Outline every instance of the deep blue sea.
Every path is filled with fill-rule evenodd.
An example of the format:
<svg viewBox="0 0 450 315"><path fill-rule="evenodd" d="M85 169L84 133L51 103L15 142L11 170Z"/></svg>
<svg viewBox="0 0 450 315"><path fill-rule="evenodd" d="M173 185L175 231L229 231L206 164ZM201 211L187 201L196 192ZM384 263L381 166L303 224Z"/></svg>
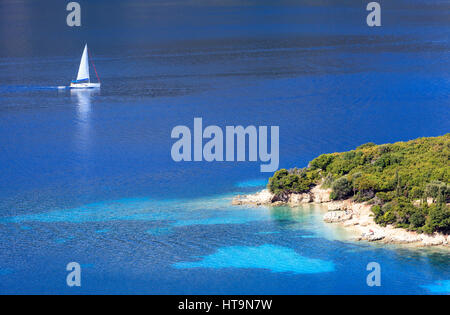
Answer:
<svg viewBox="0 0 450 315"><path fill-rule="evenodd" d="M424 0L382 1L382 27L369 28L366 23L368 1L242 0L143 1L82 1L82 27L67 27L65 1L2 0L0 4L0 293L50 293L71 294L92 293L211 294L450 294L450 253L446 251L385 246L349 241L345 229L322 222L323 208L313 205L296 208L250 208L230 206L233 195L262 190L270 174L260 172L260 162L174 162L171 157L171 129L178 125L193 126L194 117L202 117L204 125L280 126L280 168L303 167L313 158L323 153L349 150L365 142L386 143L440 135L450 132L450 1ZM98 92L72 92L55 88L75 79L83 47L87 42L103 86ZM82 266L82 287L73 288L66 286L66 264L77 261ZM382 287L367 287L367 263L377 262L381 265Z"/></svg>

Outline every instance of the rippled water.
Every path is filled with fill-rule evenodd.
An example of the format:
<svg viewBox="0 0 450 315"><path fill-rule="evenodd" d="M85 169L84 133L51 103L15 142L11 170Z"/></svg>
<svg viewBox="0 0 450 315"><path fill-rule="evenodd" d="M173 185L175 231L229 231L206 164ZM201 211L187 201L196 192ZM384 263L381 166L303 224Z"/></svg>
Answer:
<svg viewBox="0 0 450 315"><path fill-rule="evenodd" d="M383 28L370 30L365 24L365 9L351 1L312 4L308 1L255 4L251 0L221 7L220 2L195 6L165 6L156 1L109 1L108 15L100 14L102 1L86 4L87 13L84 27L76 31L63 26L58 2L51 0L44 8L39 1L5 0L0 5L0 173L0 293L245 293L249 294L350 293L386 294L417 293L449 294L449 253L437 250L417 250L350 242L346 230L322 223L323 207L310 205L300 208L251 208L230 206L232 196L262 189L269 175L259 173L259 163L174 163L170 157L172 127L181 124L192 126L194 117L203 117L204 125L280 125L280 167L301 167L320 153L348 150L368 141L382 143L443 134L449 132L449 39L448 1L399 1L383 5ZM55 87L66 84L74 77L85 40L89 45L103 84L101 92L59 92ZM67 288L65 265L73 260L82 264L82 288ZM367 263L375 261L382 265L382 288L371 288L366 285Z"/></svg>
<svg viewBox="0 0 450 315"><path fill-rule="evenodd" d="M397 247L384 247L348 241L350 234L339 226L324 224L322 217L326 209L316 205L293 208L285 207L272 208L268 207L252 208L230 206L231 196L226 195L190 200L170 200L128 199L98 203L75 208L33 214L5 217L0 222L2 229L2 266L8 267L1 270L3 292L87 293L91 292L112 293L292 293L448 293L446 282L439 279L448 279L448 253L434 250L413 250ZM79 291L64 286L64 266L69 261L82 263L83 285ZM381 262L383 269L383 287L374 289L365 286L366 266L371 261Z"/></svg>

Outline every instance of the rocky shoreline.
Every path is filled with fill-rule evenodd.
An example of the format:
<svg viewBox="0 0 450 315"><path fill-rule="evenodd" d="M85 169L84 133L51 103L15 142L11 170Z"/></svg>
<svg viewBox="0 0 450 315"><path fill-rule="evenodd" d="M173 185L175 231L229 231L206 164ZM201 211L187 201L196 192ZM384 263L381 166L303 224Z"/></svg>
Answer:
<svg viewBox="0 0 450 315"><path fill-rule="evenodd" d="M361 241L377 242L388 244L406 244L419 247L439 246L445 248L450 248L450 236L436 233L432 235L421 234L390 226L382 227L374 222L371 210L371 205L364 203L357 203L350 199L337 201L330 200L330 195L331 189L323 189L319 186L315 186L310 192L301 194L294 193L276 196L266 189L251 195L236 196L232 201L232 205L248 205L259 206L263 205L278 206L282 205L297 206L310 203L318 203L328 207L328 211L324 216L324 221L328 223L340 224L354 231L356 235L355 239Z"/></svg>

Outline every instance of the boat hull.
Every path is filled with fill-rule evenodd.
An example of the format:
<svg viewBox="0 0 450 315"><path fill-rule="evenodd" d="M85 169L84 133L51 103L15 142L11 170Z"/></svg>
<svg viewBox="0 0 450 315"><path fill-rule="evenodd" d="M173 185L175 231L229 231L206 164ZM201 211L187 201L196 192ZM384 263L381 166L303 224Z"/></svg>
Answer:
<svg viewBox="0 0 450 315"><path fill-rule="evenodd" d="M71 89L97 89L101 87L101 84L99 83L71 83L69 87Z"/></svg>

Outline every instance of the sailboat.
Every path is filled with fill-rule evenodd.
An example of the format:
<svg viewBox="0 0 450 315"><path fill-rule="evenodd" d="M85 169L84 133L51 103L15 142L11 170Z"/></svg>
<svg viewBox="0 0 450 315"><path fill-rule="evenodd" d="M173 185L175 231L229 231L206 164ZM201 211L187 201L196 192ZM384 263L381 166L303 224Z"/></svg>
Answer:
<svg viewBox="0 0 450 315"><path fill-rule="evenodd" d="M86 44L83 52L78 72L77 79L73 81L71 81L70 88L73 89L87 89L100 88L101 85L100 82L96 83L91 83L90 80L89 65L88 48L87 44ZM98 81L100 81L98 77L98 74L97 77ZM94 69L95 71L95 67L94 65Z"/></svg>

